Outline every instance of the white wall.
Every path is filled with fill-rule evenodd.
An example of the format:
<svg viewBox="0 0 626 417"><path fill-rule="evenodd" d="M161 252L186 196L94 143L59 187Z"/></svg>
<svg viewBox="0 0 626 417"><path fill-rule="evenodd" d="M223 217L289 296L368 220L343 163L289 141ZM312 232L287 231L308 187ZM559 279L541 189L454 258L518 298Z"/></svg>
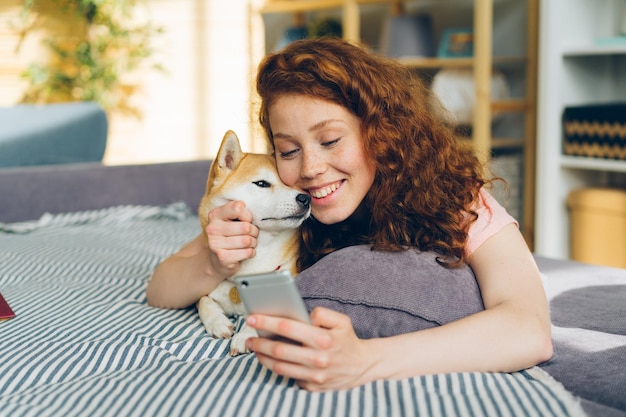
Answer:
<svg viewBox="0 0 626 417"><path fill-rule="evenodd" d="M210 158L215 156L225 130L232 129L237 133L245 150L252 150L249 89L251 70L249 39L249 9L247 0L226 1L216 0L149 0L141 12L154 23L164 28L164 33L155 39L159 62L166 68L167 73L149 72L142 75L143 89L137 101L138 106L144 110L144 118L140 121L127 117L114 116L111 121L111 133L105 159L106 163L145 162Z"/></svg>

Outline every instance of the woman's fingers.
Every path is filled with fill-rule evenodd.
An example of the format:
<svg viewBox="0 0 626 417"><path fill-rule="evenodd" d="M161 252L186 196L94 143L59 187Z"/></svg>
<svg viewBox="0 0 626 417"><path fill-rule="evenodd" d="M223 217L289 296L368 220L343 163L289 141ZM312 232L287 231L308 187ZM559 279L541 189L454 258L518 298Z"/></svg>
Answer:
<svg viewBox="0 0 626 417"><path fill-rule="evenodd" d="M245 204L240 201L233 201L212 210L208 214L209 222L205 230L212 261L215 269L223 272L226 276L230 276L238 270L241 261L254 257L259 229L251 223L252 217L250 211L245 208Z"/></svg>
<svg viewBox="0 0 626 417"><path fill-rule="evenodd" d="M317 392L326 380L324 370L319 370L316 368L308 367L299 363L294 363L280 360L268 355L256 351L255 354L260 363L267 368L276 373L296 380L301 387Z"/></svg>
<svg viewBox="0 0 626 417"><path fill-rule="evenodd" d="M362 384L364 371L371 365L370 353L364 341L358 340L349 317L341 313L324 308L318 307L311 314L312 325L284 318L261 315L250 315L247 320L248 325L258 330L263 330L297 342L296 344L264 338L251 338L247 340L247 347L256 354L262 364L278 374L296 379L299 386L313 391L351 387Z"/></svg>
<svg viewBox="0 0 626 417"><path fill-rule="evenodd" d="M209 220L237 221L251 223L253 219L250 211L245 207L245 203L242 201L231 201L223 205L209 211Z"/></svg>
<svg viewBox="0 0 626 417"><path fill-rule="evenodd" d="M277 372L298 379L302 378L303 369L289 367L290 371L282 369L282 362L293 364L297 364L306 368L310 371L316 369L320 370L327 369L331 364L333 351L335 347L332 331L336 323L342 326L346 324L346 320L351 329L350 319L340 313L325 309L315 309L312 316L321 315L324 326L312 325L285 318L263 315L252 315L248 317L247 324L258 330L262 330L281 337L293 342L293 343L264 338L249 338L246 345L251 351L264 356L261 363L265 362L275 370L277 362L279 367ZM324 310L330 314L325 313L317 310ZM313 377L309 372L307 377Z"/></svg>
<svg viewBox="0 0 626 417"><path fill-rule="evenodd" d="M348 329L353 331L352 324L350 318L346 315L330 309L318 307L313 309L310 316L313 325L327 329Z"/></svg>
<svg viewBox="0 0 626 417"><path fill-rule="evenodd" d="M332 343L332 339L326 330L312 325L281 317L254 314L248 317L247 324L258 330L262 330L277 335L305 346L309 346L318 349L328 349Z"/></svg>
<svg viewBox="0 0 626 417"><path fill-rule="evenodd" d="M283 341L263 338L249 338L246 344L247 348L255 353L260 363L272 371L284 376L298 380L314 381L318 383L324 382L324 376L329 365L330 361L330 356L327 351L315 349L310 347Z"/></svg>

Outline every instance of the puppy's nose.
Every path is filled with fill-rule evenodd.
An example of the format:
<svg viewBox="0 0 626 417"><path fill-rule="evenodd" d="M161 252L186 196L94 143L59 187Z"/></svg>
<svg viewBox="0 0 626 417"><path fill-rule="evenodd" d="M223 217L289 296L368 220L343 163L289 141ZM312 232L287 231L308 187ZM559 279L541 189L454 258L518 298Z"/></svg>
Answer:
<svg viewBox="0 0 626 417"><path fill-rule="evenodd" d="M296 201L301 205L304 207L308 207L310 204L311 199L309 195L301 193L296 196Z"/></svg>

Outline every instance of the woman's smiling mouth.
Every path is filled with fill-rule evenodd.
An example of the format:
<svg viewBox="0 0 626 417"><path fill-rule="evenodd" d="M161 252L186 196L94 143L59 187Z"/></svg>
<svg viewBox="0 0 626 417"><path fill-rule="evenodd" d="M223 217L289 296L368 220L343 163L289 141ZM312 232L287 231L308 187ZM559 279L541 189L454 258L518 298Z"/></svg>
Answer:
<svg viewBox="0 0 626 417"><path fill-rule="evenodd" d="M338 182L322 187L314 189L308 189L309 194L314 198L320 199L326 197L336 191L341 185L342 181L338 181Z"/></svg>

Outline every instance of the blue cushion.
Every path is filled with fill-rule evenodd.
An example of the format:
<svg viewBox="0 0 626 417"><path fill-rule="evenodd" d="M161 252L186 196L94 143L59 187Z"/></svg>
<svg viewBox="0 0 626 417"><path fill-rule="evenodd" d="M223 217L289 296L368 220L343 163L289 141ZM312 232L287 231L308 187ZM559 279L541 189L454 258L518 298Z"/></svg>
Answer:
<svg viewBox="0 0 626 417"><path fill-rule="evenodd" d="M10 107L0 107L0 167L60 164L82 162L99 162L103 159L107 138L108 125L106 113L96 102L76 102L40 105L18 105Z"/></svg>

